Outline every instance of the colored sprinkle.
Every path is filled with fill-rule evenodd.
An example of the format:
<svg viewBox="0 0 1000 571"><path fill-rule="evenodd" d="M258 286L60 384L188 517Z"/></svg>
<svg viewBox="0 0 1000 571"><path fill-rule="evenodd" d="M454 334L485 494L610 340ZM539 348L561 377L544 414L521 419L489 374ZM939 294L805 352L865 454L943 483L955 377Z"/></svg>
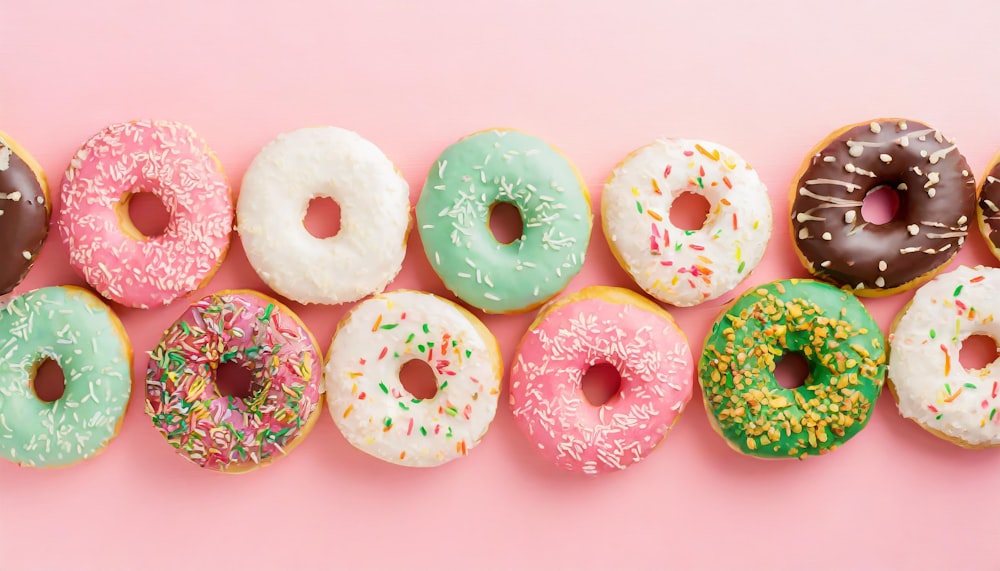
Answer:
<svg viewBox="0 0 1000 571"><path fill-rule="evenodd" d="M724 176L722 180L724 180L723 181L727 187L727 188L732 189L732 184L728 177Z"/></svg>
<svg viewBox="0 0 1000 571"><path fill-rule="evenodd" d="M268 304L268 305L261 320L265 321L269 320L272 313L275 307L274 304Z"/></svg>
<svg viewBox="0 0 1000 571"><path fill-rule="evenodd" d="M636 203L636 207L639 214L643 213L643 209L641 203L637 201Z"/></svg>
<svg viewBox="0 0 1000 571"><path fill-rule="evenodd" d="M416 334L412 333L411 332L405 341L405 344L408 344L414 339L415 335Z"/></svg>
<svg viewBox="0 0 1000 571"><path fill-rule="evenodd" d="M380 329L386 330L390 330L396 328L398 325L398 323L394 323L392 324L386 324L381 326Z"/></svg>
<svg viewBox="0 0 1000 571"><path fill-rule="evenodd" d="M985 278L985 276L980 275L970 280L970 283L977 283L984 280Z"/></svg>
<svg viewBox="0 0 1000 571"><path fill-rule="evenodd" d="M936 331L933 329L931 329L929 333L930 338L932 339L936 338Z"/></svg>
<svg viewBox="0 0 1000 571"><path fill-rule="evenodd" d="M954 291L953 296L957 297L958 296L959 296L964 286L962 285L958 285Z"/></svg>
<svg viewBox="0 0 1000 571"><path fill-rule="evenodd" d="M444 380L439 388L439 390L444 390L447 386L448 385L448 381L446 379L445 382Z"/></svg>
<svg viewBox="0 0 1000 571"><path fill-rule="evenodd" d="M655 194L661 195L663 193L662 192L655 178L651 179L652 186Z"/></svg>
<svg viewBox="0 0 1000 571"><path fill-rule="evenodd" d="M383 382L379 382L379 387L385 394L389 394L388 388L387 387Z"/></svg>
<svg viewBox="0 0 1000 571"><path fill-rule="evenodd" d="M745 267L745 261L741 261L738 267L738 273L742 273L744 271Z"/></svg>
<svg viewBox="0 0 1000 571"><path fill-rule="evenodd" d="M664 170L663 176L665 178L669 176L672 170L672 166L669 164L667 164Z"/></svg>
<svg viewBox="0 0 1000 571"><path fill-rule="evenodd" d="M422 329L425 334L429 333L429 326L426 322L422 325Z"/></svg>
<svg viewBox="0 0 1000 571"><path fill-rule="evenodd" d="M993 420L996 414L997 410L996 408L993 408L990 413L989 419L992 420Z"/></svg>

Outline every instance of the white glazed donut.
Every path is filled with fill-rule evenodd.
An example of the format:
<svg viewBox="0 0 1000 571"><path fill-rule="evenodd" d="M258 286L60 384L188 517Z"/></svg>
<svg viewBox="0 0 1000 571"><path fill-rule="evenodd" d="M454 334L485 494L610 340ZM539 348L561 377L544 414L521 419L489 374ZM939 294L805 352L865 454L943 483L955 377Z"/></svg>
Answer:
<svg viewBox="0 0 1000 571"><path fill-rule="evenodd" d="M731 290L750 274L762 258L771 233L772 216L766 187L748 163L731 149L708 141L679 139L660 139L633 152L616 167L605 186L602 198L603 229L612 251L621 265L644 291L661 301L677 306L693 306L718 297ZM703 226L700 230L683 230L670 222L670 210L676 198L686 192L702 195L711 206Z"/></svg>
<svg viewBox="0 0 1000 571"><path fill-rule="evenodd" d="M495 338L479 320L458 305L429 293L401 290L376 296L359 303L340 323L332 343L325 371L326 394L330 412L337 426L351 444L371 455L396 464L421 467L435 466L463 456L480 441L494 418L498 402L503 367ZM432 398L415 399L402 385L399 376L402 365L415 358L426 362L434 369L438 390Z"/></svg>
<svg viewBox="0 0 1000 571"><path fill-rule="evenodd" d="M304 303L336 304L358 300L367 295L382 291L401 269L410 222L409 192L407 183L380 149L354 132L334 127L305 128L280 135L261 150L251 163L244 177L237 206L237 226L250 263L267 285L283 296ZM309 233L303 224L310 200L318 197L330 197L339 205L341 213L340 231L334 236L320 240Z"/></svg>
<svg viewBox="0 0 1000 571"><path fill-rule="evenodd" d="M938 436L965 447L978 448L1000 445L1000 370L995 361L978 370L966 370L959 361L959 352L965 339L978 334L1000 339L1000 280L1000 269L984 267L971 268L963 266L953 271L941 274L917 290L910 304L900 312L890 336L889 382L901 414Z"/></svg>

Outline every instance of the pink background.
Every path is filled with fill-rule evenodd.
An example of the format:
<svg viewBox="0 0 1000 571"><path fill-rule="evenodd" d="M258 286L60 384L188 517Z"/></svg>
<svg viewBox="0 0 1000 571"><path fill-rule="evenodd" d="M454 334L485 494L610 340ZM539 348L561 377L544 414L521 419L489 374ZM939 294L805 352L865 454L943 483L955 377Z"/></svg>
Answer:
<svg viewBox="0 0 1000 571"><path fill-rule="evenodd" d="M925 121L955 138L979 178L1000 143L995 5L914 0L874 3L737 2L554 2L300 2L298 8L248 1L74 2L55 10L42 2L0 0L0 126L38 157L56 187L77 145L108 123L142 117L188 122L215 148L236 189L252 156L277 133L315 124L352 128L381 147L407 177L415 203L426 171L442 148L469 132L493 126L519 127L556 145L577 164L589 184L597 211L603 180L626 153L658 136L702 137L735 148L754 164L771 191L776 227L763 264L743 286L806 274L791 252L787 220L787 188L804 155L827 133L844 124L888 115ZM868 429L830 456L803 461L763 461L739 456L712 432L696 399L659 450L626 472L593 478L561 472L535 454L513 423L505 401L484 441L469 457L434 470L405 469L375 460L349 446L325 414L309 438L287 458L250 475L230 476L198 470L172 451L142 411L141 382L148 352L186 304L182 301L161 309L120 311L137 353L133 399L120 435L101 456L65 470L31 470L0 462L0 569L412 568L987 569L1000 564L999 452L967 451L936 439L898 416L889 394L882 395ZM597 223L585 269L570 285L633 285L611 256ZM49 284L78 284L60 240L50 239L20 292ZM228 260L203 293L233 287L263 288L235 236ZM412 234L403 273L389 288L417 288L445 294ZM295 305L325 350L345 308ZM508 360L533 314L485 317ZM697 351L718 308L673 310ZM864 301L884 328L912 294ZM997 264L976 234L953 262Z"/></svg>

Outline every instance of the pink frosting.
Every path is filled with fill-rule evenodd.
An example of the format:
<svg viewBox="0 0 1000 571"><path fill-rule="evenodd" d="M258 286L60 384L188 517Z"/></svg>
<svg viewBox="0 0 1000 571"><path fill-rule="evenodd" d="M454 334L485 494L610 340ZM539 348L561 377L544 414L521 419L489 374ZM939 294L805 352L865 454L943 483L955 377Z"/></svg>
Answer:
<svg viewBox="0 0 1000 571"><path fill-rule="evenodd" d="M233 222L233 200L227 180L204 141L189 127L178 123L159 121L134 121L110 126L85 143L72 160L62 183L60 208L55 221L69 252L72 265L102 296L127 306L144 308L166 304L198 288L218 265L227 250ZM169 215L169 221L162 235L138 241L124 235L116 208L127 195L137 191L150 192L160 199Z"/></svg>
<svg viewBox="0 0 1000 571"><path fill-rule="evenodd" d="M162 341L150 354L146 380L146 411L169 442L193 462L203 467L216 470L244 469L266 463L282 455L299 439L305 436L310 419L320 404L321 357L312 337L290 309L250 291L227 291L201 299L190 307L164 334ZM220 396L215 385L218 365L231 362L248 369L252 376L251 397Z"/></svg>
<svg viewBox="0 0 1000 571"><path fill-rule="evenodd" d="M672 321L661 315L631 304L611 302L600 298L586 298L559 307L547 314L537 327L528 331L520 346L511 371L510 402L516 422L541 453L562 468L591 474L623 469L645 457L664 437L691 397L694 367L691 351L684 336ZM612 364L621 375L620 392L602 406L592 406L582 392L581 381L587 368L600 363Z"/></svg>

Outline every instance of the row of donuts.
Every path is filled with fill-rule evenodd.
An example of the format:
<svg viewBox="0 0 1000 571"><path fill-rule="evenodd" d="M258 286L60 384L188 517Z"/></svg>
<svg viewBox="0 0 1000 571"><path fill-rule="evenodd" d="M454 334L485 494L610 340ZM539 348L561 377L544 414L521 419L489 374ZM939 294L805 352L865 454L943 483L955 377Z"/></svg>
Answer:
<svg viewBox="0 0 1000 571"><path fill-rule="evenodd" d="M558 251L576 242L577 238L561 231L557 233L552 227L544 225L559 219L558 212L565 209L560 202L551 208L555 214L544 205L556 202L552 197L537 191L538 187L530 183L524 183L521 175L524 174L525 177L532 173L529 172L525 174L518 172L494 175L491 184L497 186L499 195L488 197L480 192L473 183L476 181L470 176L466 174L460 174L458 185L469 184L468 193L465 195L465 203L460 206L458 212L451 207L438 213L443 217L448 216L452 220L449 227L447 224L445 226L450 228L449 239L468 250L472 248L473 242L468 240L462 242L463 236L468 236L475 225L468 226L470 220L475 223L479 223L479 231L488 237L488 230L482 230L488 211L479 211L477 216L477 211L474 208L470 210L469 202L478 198L478 202L481 208L485 204L490 205L502 198L507 199L519 192L517 189L523 185L525 191L519 194L526 202L516 204L522 213L529 208L532 192L546 199L535 205L532 210L538 213L539 218L536 219L525 216L526 236L528 228L545 227L548 233L543 233L539 236L539 241L543 244L542 250L553 250ZM127 221L127 217L122 216L121 207L123 203L127 204L130 188L134 190L138 184L138 188L145 188L147 184L152 184L154 189L157 183L170 189L177 188L170 176L164 175L156 171L165 164L171 162L163 159L163 155L148 154L149 149L142 147L147 150L135 153L124 153L130 157L125 166L113 162L112 168L99 161L95 167L97 175L93 174L80 178L76 177L74 169L85 172L84 166L89 164L85 159L93 156L105 156L101 151L103 148L120 149L123 147L128 148L120 139L123 135L108 139L112 135L105 133L105 137L95 137L95 140L101 141L95 144L92 140L75 158L64 182L64 195L67 181L82 181L85 187L92 187L94 184L100 183L103 188L117 182L119 187L115 187L114 192L119 192L120 202L114 202L114 196L110 202L112 206L111 213L118 217L119 223ZM677 151L677 156L686 158L680 160L688 160L687 168L696 169L688 175L689 185L693 188L696 184L699 189L718 189L720 192L722 187L729 189L741 187L732 183L733 179L735 179L736 174L722 174L720 180L712 180L715 172L710 170L707 172L704 165L697 162L702 159L694 160L692 157L703 157L721 165L730 171L736 170L752 171L745 163L734 162L732 155L727 154L731 152L727 150L719 150L719 147L707 142L679 142L661 141L648 148L669 145L670 143L687 143L690 148L683 148L683 146ZM663 250L667 249L666 246L673 246L673 252L698 252L698 262L686 267L683 264L678 264L679 270L686 270L687 275L685 279L691 288L696 288L696 280L690 278L698 278L697 283L710 284L713 281L712 279L704 279L717 273L709 265L713 260L704 254L706 246L711 246L712 240L702 245L693 240L690 243L682 242L683 239L696 234L695 232L684 232L683 237L674 237L672 242L670 232L660 232L654 224L650 241L650 252L654 252L661 267L672 267L674 260L664 260L665 257L660 250L661 243L657 241L657 237L662 237ZM486 147L484 158L472 161L472 170L475 172L480 172L479 182L489 183L490 175L485 174L484 167L490 163L490 157L496 156L494 164L516 162L517 157L532 157L543 153L535 148L523 144L512 144L510 148L506 147L499 141L503 139L516 139L520 137L527 137L516 132L504 132L504 131L486 132L462 141L474 140L481 136L489 136L485 145L475 146L476 152L471 154L476 158L483 149L478 147ZM158 128L153 130L160 134L152 136L140 129L141 122L120 126L122 133L131 133L126 137L127 142L140 142L146 140L146 136L155 139L158 137L177 136L177 133L182 135L194 136L190 130L179 125L157 123L155 126ZM885 144L894 145L900 148L908 148L907 137L911 135L921 142L931 139L940 143L945 143L945 140L936 132L928 137L929 134L925 128L911 133L905 121L897 121L890 127L898 133L910 133L910 135L901 135ZM860 207L860 202L858 204L848 204L846 199L829 199L820 205L822 208L813 208L804 212L795 213L793 204L793 215L796 221L817 222L818 221L827 221L817 213L824 208ZM807 184L812 185L813 190L803 187L797 193L802 196L813 197L817 192L813 192L821 183L833 187L847 188L849 193L861 189L860 196L869 190L856 183L837 182L833 179L808 179ZM482 265L478 257L474 261L464 254L462 261L469 268L476 268L475 281L480 284L485 283L487 288L493 288L492 280L488 269L485 273L477 266ZM106 257L105 261L97 263L104 274L113 273L112 268L122 265L121 260L123 246L120 244L112 249L111 254ZM662 221L663 215L661 213L670 209L660 209L659 211L653 208L647 202L644 208L643 202L630 200L630 205L634 204L634 209L640 215L647 216L655 220ZM874 142L862 140L860 147L862 152L854 152L859 145L856 143L856 139L863 139L861 135L847 137L842 145L849 149L848 156L859 157L864 154L863 149L874 145ZM446 152L436 164L439 178L444 177L450 164L453 168L457 164L462 165L459 160L465 153L458 153L458 158L452 157ZM922 149L916 155L927 159L930 164L937 164L943 158L947 158L949 153L954 149L953 143L950 149L947 147L929 154L926 149ZM960 236L950 236L941 235L946 233L940 231L936 233L927 232L929 239L956 238L959 246L964 241L964 230L961 226L950 228L951 234L961 233ZM719 198L712 214L716 220L722 219L728 227L729 216L718 216L724 206L732 206L731 200L725 196ZM884 182L884 179L879 179L870 168L866 168L866 166L856 167L853 162L844 167L844 172L856 173L860 167L863 176ZM928 182L933 180L934 184L924 184L928 198L933 198L939 191L936 186L940 182L940 174L928 175ZM889 129L883 130L881 123L876 122L854 127L854 130L862 129L862 135L867 132L878 134ZM736 244L734 260L740 262L737 274L745 269L745 260L741 260L740 240L723 240L718 243L732 242ZM186 181L189 184L198 177L192 173L197 172L197 169L190 166L191 161L181 161L188 174L177 180ZM263 162L283 165L292 160L294 153L291 156L280 152L277 157ZM836 156L830 161L830 155L824 155L822 151L817 152L811 163L836 163ZM609 238L609 242L616 242L616 239L620 235L615 231L608 232L609 222L613 218L605 213L605 233ZM654 189L650 192L654 196L665 196L660 185L654 177L650 179L650 187ZM735 231L739 229L741 219L745 221L747 219L734 211L732 214L732 228ZM174 259L160 257L159 259L161 264L166 261L166 265L160 265L160 275L168 272L164 272L164 268L172 267L170 264L177 263L176 257ZM565 193L565 186L558 181L550 181L548 187L554 189L555 193ZM556 264L554 266L558 278L560 268L572 270L572 258L568 258L562 265ZM619 171L625 170L624 166L629 164L631 160L643 155L642 149L617 169L612 181L619 176ZM131 179L121 173L127 173L139 168L145 179L138 179L134 177ZM879 153L879 161L885 164L892 164L893 158L889 153ZM760 234L762 228L757 220L748 225L743 223L743 227L753 230ZM89 217L86 225L92 229L101 226L89 220L95 212L84 211L82 215ZM709 236L715 236L711 239L714 240L723 234L718 229L712 229L706 224L706 229L709 230ZM316 140L303 145L295 146L300 152L304 148L312 148L320 144ZM472 281L471 269L464 273L459 271L457 278ZM537 264L533 262L523 262L518 255L517 263L525 268L534 268ZM933 228L941 228L942 222L922 221L919 223ZM484 299L490 301L503 301L503 299L491 299L491 297L500 297L487 289ZM439 264L441 253L435 249L433 256L428 248L428 257L434 259ZM675 167L668 163L666 168L664 168L664 178L672 174ZM111 172L110 179L105 182L98 179L99 174ZM202 209L204 204L188 205L189 212ZM639 195L638 187L633 187L628 191L633 198ZM288 135L292 137L304 132L310 136L318 134L315 131L309 130ZM43 197L41 200L35 200L35 206L49 204L49 201ZM827 230L820 234L823 241L831 241L831 238L826 237L831 234ZM280 190L273 185L270 188L271 194L281 196ZM431 187L435 190L446 190L449 186L436 184ZM333 132L343 136L357 136L340 130L333 130ZM253 180L249 175L260 156L266 156L263 150L248 172L248 180ZM132 241L154 242L155 240L145 240L144 237L132 237ZM489 149L502 149L503 151L498 155L489 154ZM524 237L517 244L517 250L520 251L526 241ZM859 282L862 287L854 288L859 293L865 293L863 282ZM133 286L138 286L139 290L142 290L141 284L131 282L128 288L135 289ZM945 252L951 248L942 246L934 249L940 252ZM767 208L767 234L769 234L770 215ZM296 171L309 171L304 165L298 165ZM108 203L107 197L101 198L100 203L106 207ZM797 234L802 239L808 239L809 236L804 236L801 228ZM672 286L680 281L676 274L671 281ZM853 235L858 232L857 228L851 228L847 235ZM885 284L884 279L881 285L877 277L874 285L878 288ZM715 295L701 293L703 299L709 299ZM422 203L423 197L429 193L422 194L421 203L418 203L418 223L419 223L420 204ZM913 233L907 224L907 234L915 236L920 232ZM536 297L539 296L538 285L531 294ZM883 265L888 265L883 258L878 265L881 270ZM198 148L197 144L187 143L187 148ZM760 249L762 256L764 245L766 245L766 235ZM279 139L270 146L278 145L284 137L279 137ZM297 221L294 217L291 220L300 224L301 221L301 212ZM96 241L99 242L100 240L84 241L85 244L91 244ZM911 170L920 171L919 166L910 167ZM955 218L960 225L963 222L962 217ZM276 204L270 210L278 210L280 205ZM508 182L506 177L509 174L514 182ZM964 176L969 173L964 168L961 174ZM821 268L829 267L829 264L819 264ZM582 216L575 216L573 218L579 222ZM908 156L904 157L906 160L917 160ZM247 189L247 180L244 181L244 191ZM274 243L275 242L274 235L268 241ZM900 251L899 254L904 255L911 252ZM855 219L845 214L844 219ZM773 440L771 436L766 436L769 442ZM226 244L228 244L228 230L226 234ZM582 252L578 261L582 264ZM896 161L897 164L903 164L903 160ZM766 191L764 195L764 204L766 205ZM134 127L135 130L129 131L129 126ZM460 173L466 172L464 169L458 169ZM241 233L245 224L241 222ZM550 297L561 290L561 286ZM947 193L947 186L941 188ZM586 206L589 218L589 204ZM93 150L87 150L89 146L93 146ZM938 252L925 252L927 254L934 254ZM732 409L734 411L739 410L739 406ZM892 258L894 268L897 265ZM520 287L523 293L524 287L523 284ZM428 183L432 183L433 175ZM561 157L556 157L566 163ZM866 224L861 224L861 230ZM425 239L425 245L430 241ZM104 291L95 285L99 291ZM24 256L26 259L30 258L28 255ZM392 274L394 276L398 266ZM113 289L106 290L113 293ZM750 423L756 427L757 423ZM905 186L904 183L900 183L900 186ZM168 201L163 197L165 204ZM627 180L623 174L622 179ZM988 178L989 183L994 182ZM403 233L405 242L405 229ZM901 191L906 190L905 188L899 189ZM611 188L611 180L608 187ZM184 224L176 224L182 227ZM426 225L420 225L422 229ZM672 196L673 192L667 193ZM30 199L25 202L31 203ZM449 149L449 151L453 150L455 147ZM589 223L588 223L588 234L589 234ZM116 129L109 129L109 132ZM753 185L749 185L750 188L753 188ZM734 286L739 280L733 283ZM609 202L604 202L606 206ZM711 220L713 217L712 215L709 217ZM499 246L496 251L500 251ZM751 263L756 264L756 260ZM122 291L119 286L118 291ZM280 288L276 287L280 293ZM389 280L393 279L390 275ZM240 220L243 220L242 214ZM408 220L405 225L408 226ZM71 252L73 251L72 243ZM274 173L270 173L271 177ZM682 274L686 272L678 272ZM622 441L619 445L623 445ZM104 213L107 213L107 208ZM325 289L321 286L320 289ZM995 416L995 411L992 413ZM925 249L932 249L932 248L925 248ZM100 266L103 263L103 267Z"/></svg>
<svg viewBox="0 0 1000 571"><path fill-rule="evenodd" d="M284 297L304 303L346 303L383 290L401 270L410 223L408 184L378 147L353 132L331 127L303 129L278 136L258 153L245 174L236 207L226 178L207 144L187 126L167 121L135 121L110 126L86 142L72 159L61 186L61 207L54 217L74 267L101 296L130 307L163 305L204 285L220 265L228 248L234 217L250 263L268 286ZM793 181L790 224L798 257L814 276L862 295L889 295L921 284L943 268L963 244L975 217L994 252L1000 215L997 165L991 166L979 194L967 163L951 140L921 122L894 119L868 122L839 129L815 148ZM447 288L463 301L492 314L534 310L560 292L583 265L593 220L586 186L574 166L546 142L514 130L492 130L473 134L448 147L432 165L414 211L427 258ZM614 256L648 295L675 306L694 306L732 290L754 269L764 254L772 228L767 190L751 166L731 149L706 141L663 138L632 153L613 170L601 199L603 230ZM45 178L34 159L8 137L0 134L0 199L4 234L0 291L11 292L30 268L46 235L50 203ZM162 235L150 238L137 231L128 216L128 203L137 192L151 192L163 202L170 218ZM334 238L312 237L302 223L310 200L329 197L341 205L341 229ZM703 195L711 206L701 229L687 231L671 223L669 214L676 198L687 191ZM860 211L866 194L887 185L902 196L899 213L886 224L870 224ZM523 235L507 245L496 240L487 222L498 203L514 204L522 220Z"/></svg>
<svg viewBox="0 0 1000 571"><path fill-rule="evenodd" d="M504 366L494 336L474 315L457 304L432 294L400 289L359 302L339 323L325 364L313 336L293 312L277 300L251 290L227 290L196 301L165 332L147 360L144 409L160 433L181 455L202 468L227 472L251 471L291 452L312 429L325 404L340 432L353 446L386 462L415 467L436 466L467 455L482 439L496 414ZM765 458L801 458L833 451L865 427L882 388L887 368L886 340L877 325L854 294L819 281L789 279L750 288L716 319L702 349L697 376L713 428L738 452ZM547 304L525 333L511 362L509 404L515 421L534 449L560 468L590 474L624 469L644 458L665 438L692 396L695 361L686 338L667 311L641 295L622 288L592 286ZM13 298L0 313L0 447L0 456L23 466L58 468L90 458L106 447L118 431L131 393L132 348L113 310L85 288L48 286ZM964 370L957 357L962 341L976 332L998 337L995 315L1000 269L962 267L934 278L898 316L890 336L889 380L901 414L938 436L968 448L1000 445L1000 420L997 415L998 381L990 369ZM610 401L594 407L580 387L584 373L596 364L610 364L619 372L622 387ZM32 390L38 365L49 358L63 369L67 387L61 399L43 403ZM798 388L783 388L773 377L778 361L789 352L800 352L809 363L810 377ZM217 369L228 362L249 370L252 382L248 396L221 395L216 384ZM434 393L417 397L399 379L403 365L414 359L426 363L435 374Z"/></svg>

